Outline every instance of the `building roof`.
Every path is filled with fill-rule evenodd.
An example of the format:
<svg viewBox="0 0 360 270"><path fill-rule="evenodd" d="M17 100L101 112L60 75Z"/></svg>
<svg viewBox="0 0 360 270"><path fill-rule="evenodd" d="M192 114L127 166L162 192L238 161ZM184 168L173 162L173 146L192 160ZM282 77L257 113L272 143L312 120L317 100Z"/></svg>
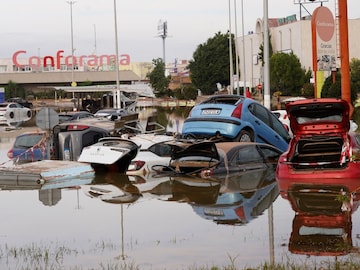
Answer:
<svg viewBox="0 0 360 270"><path fill-rule="evenodd" d="M72 80L72 71L64 71L60 72L54 71L50 71L48 72L24 72L4 73L0 73L0 85L6 85L10 81L20 84L62 84L68 82L71 84ZM117 78L116 71L74 71L74 82L84 82L88 81L95 82L116 82ZM119 73L119 80L123 82L127 82L140 81L140 77L130 70L120 70Z"/></svg>

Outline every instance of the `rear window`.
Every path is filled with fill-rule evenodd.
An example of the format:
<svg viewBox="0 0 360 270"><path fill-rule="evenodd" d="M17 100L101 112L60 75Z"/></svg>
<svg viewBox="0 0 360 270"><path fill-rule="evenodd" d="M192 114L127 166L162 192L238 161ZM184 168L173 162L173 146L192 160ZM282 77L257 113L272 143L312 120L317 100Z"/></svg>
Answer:
<svg viewBox="0 0 360 270"><path fill-rule="evenodd" d="M336 122L342 122L343 116L342 118L342 114L336 114L338 115L333 115L321 117L322 116L314 117L296 117L296 120L298 124L312 123L319 122L327 121Z"/></svg>
<svg viewBox="0 0 360 270"><path fill-rule="evenodd" d="M23 148L28 148L32 147L40 142L43 137L43 135L41 134L32 134L34 135L30 135L22 136L18 137L15 142L14 147Z"/></svg>
<svg viewBox="0 0 360 270"><path fill-rule="evenodd" d="M236 105L240 100L241 102L246 98L242 97L234 96L228 95L230 96L218 96L212 97L207 100L204 101L200 104L223 104Z"/></svg>

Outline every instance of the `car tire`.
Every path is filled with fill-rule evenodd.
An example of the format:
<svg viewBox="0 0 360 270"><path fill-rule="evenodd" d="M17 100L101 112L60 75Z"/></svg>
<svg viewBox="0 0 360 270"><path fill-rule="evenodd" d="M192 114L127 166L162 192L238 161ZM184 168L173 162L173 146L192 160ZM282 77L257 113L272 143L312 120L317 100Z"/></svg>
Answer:
<svg viewBox="0 0 360 270"><path fill-rule="evenodd" d="M28 111L27 112L27 117L31 118L32 114L30 110Z"/></svg>
<svg viewBox="0 0 360 270"><path fill-rule="evenodd" d="M242 142L252 142L254 141L254 137L252 133L253 132L251 132L247 130L241 130L238 136L237 137L237 141Z"/></svg>

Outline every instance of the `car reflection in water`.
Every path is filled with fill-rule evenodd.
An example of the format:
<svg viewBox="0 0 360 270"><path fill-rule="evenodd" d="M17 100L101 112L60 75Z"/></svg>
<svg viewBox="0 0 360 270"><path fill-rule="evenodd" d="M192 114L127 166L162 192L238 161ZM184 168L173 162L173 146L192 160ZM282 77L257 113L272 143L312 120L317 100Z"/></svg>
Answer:
<svg viewBox="0 0 360 270"><path fill-rule="evenodd" d="M203 218L208 220L212 220L218 224L237 225L244 225L263 213L267 209L269 208L279 195L279 191L275 179L273 179L254 189L249 189L245 188L241 191L234 192L227 189L227 192L220 192L218 197L215 203L210 205L203 205L197 204L191 205L196 213ZM238 182L239 180L238 187L242 186L241 182L247 180L239 176Z"/></svg>
<svg viewBox="0 0 360 270"><path fill-rule="evenodd" d="M201 217L205 219L212 220L219 224L240 225L245 224L260 215L275 201L279 194L278 187L275 178L275 168L263 168L241 172L230 177L204 179L197 176L193 176L182 174L171 176L168 180L164 177L159 177L159 181L149 181L136 184L142 192L143 196L157 197L165 201L185 202L191 205L196 213Z"/></svg>
<svg viewBox="0 0 360 270"><path fill-rule="evenodd" d="M345 180L343 185L294 185L286 194L282 192L282 197L289 201L295 213L288 247L290 252L309 256L337 256L346 255L352 252L353 248L352 239L352 221L351 217L354 211L358 208L359 202L359 196L356 195L359 188L353 189L353 186L347 185Z"/></svg>
<svg viewBox="0 0 360 270"><path fill-rule="evenodd" d="M82 187L84 194L92 198L96 198L102 201L107 203L120 204L132 203L138 200L142 196L138 188L131 182L129 180L128 176L122 173L96 173L94 180L90 185L86 185Z"/></svg>
<svg viewBox="0 0 360 270"><path fill-rule="evenodd" d="M91 177L82 179L76 178L58 181L45 182L44 184L39 183L38 179L30 180L29 179L23 180L19 179L15 180L10 178L8 180L4 179L0 179L0 192L13 191L38 190L39 194L39 199L43 204L45 206L54 206L61 200L62 196L62 189L75 189L79 190L82 185L90 184L93 180Z"/></svg>

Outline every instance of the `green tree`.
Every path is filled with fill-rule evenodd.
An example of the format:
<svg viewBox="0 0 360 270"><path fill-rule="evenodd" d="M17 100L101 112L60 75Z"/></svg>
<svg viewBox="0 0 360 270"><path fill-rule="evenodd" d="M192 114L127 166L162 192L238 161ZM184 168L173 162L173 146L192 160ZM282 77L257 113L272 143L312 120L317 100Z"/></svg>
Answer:
<svg viewBox="0 0 360 270"><path fill-rule="evenodd" d="M350 72L351 82L353 85L355 93L359 93L360 91L360 60L355 58L352 58L350 64Z"/></svg>
<svg viewBox="0 0 360 270"><path fill-rule="evenodd" d="M26 98L24 88L20 85L10 80L9 82L8 80L8 85L5 86L5 98L7 99L11 97L19 97Z"/></svg>
<svg viewBox="0 0 360 270"><path fill-rule="evenodd" d="M174 96L178 99L196 100L198 93L198 91L195 86L191 85L187 85L181 88L178 88L173 91Z"/></svg>
<svg viewBox="0 0 360 270"><path fill-rule="evenodd" d="M336 98L340 98L342 97L341 88L341 73L336 71L335 78L332 76L330 76L326 78L321 91L321 97L324 98L329 97ZM356 87L356 86L353 81L353 78L351 78L350 86L351 96L351 103L354 104L357 98Z"/></svg>
<svg viewBox="0 0 360 270"><path fill-rule="evenodd" d="M264 43L262 43L259 48L258 58L259 60L262 64L263 67L264 65ZM273 54L273 50L271 42L271 36L269 33L269 57L270 59Z"/></svg>
<svg viewBox="0 0 360 270"><path fill-rule="evenodd" d="M165 73L165 64L161 58L156 58L158 59L153 59L152 62L154 67L153 69L148 75L149 80L151 85L154 90L156 96L159 97L167 96L169 92L168 87L171 79L170 76L166 76Z"/></svg>
<svg viewBox="0 0 360 270"><path fill-rule="evenodd" d="M301 91L305 82L305 77L306 71L301 66L300 61L296 55L292 53L289 54L285 53L274 53L270 59L270 87L272 92L280 91L284 95L291 95L295 96L297 95L301 95Z"/></svg>
<svg viewBox="0 0 360 270"><path fill-rule="evenodd" d="M198 46L193 55L193 60L190 60L188 67L190 71L192 83L196 88L201 90L202 94L208 95L212 94L218 90L216 84L219 83L224 86L228 86L230 81L229 51L229 33L224 34L217 32L214 37L210 38L204 43ZM234 37L232 34L232 50L234 62L235 65L235 44Z"/></svg>

